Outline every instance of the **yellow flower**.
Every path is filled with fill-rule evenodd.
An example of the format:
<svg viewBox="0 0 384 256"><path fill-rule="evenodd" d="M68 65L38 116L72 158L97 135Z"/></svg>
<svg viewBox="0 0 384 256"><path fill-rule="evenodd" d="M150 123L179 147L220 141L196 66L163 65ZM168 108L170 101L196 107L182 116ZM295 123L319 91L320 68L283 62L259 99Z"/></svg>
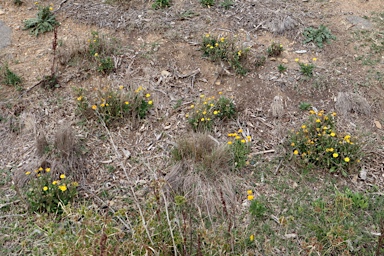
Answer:
<svg viewBox="0 0 384 256"><path fill-rule="evenodd" d="M145 96L147 98L149 98L151 96L148 92Z"/></svg>
<svg viewBox="0 0 384 256"><path fill-rule="evenodd" d="M83 96L80 96L76 99L79 101L81 101L83 98Z"/></svg>
<svg viewBox="0 0 384 256"><path fill-rule="evenodd" d="M241 139L241 137L237 135L238 136L235 136L236 141L237 140Z"/></svg>
<svg viewBox="0 0 384 256"><path fill-rule="evenodd" d="M293 154L296 155L298 155L299 151L298 153L298 150L294 150Z"/></svg>
<svg viewBox="0 0 384 256"><path fill-rule="evenodd" d="M240 129L239 128L238 133L242 133L243 131L244 130Z"/></svg>
<svg viewBox="0 0 384 256"><path fill-rule="evenodd" d="M215 43L215 47L218 47L219 44L217 43Z"/></svg>
<svg viewBox="0 0 384 256"><path fill-rule="evenodd" d="M295 144L293 141L291 144L292 147L296 145Z"/></svg>
<svg viewBox="0 0 384 256"><path fill-rule="evenodd" d="M333 153L333 157L336 158L340 155L337 153Z"/></svg>
<svg viewBox="0 0 384 256"><path fill-rule="evenodd" d="M295 58L295 62L299 62L299 58Z"/></svg>
<svg viewBox="0 0 384 256"><path fill-rule="evenodd" d="M243 139L242 138L241 143L245 143L247 142Z"/></svg>
<svg viewBox="0 0 384 256"><path fill-rule="evenodd" d="M153 101L151 100L147 102L149 103L147 104L152 105L153 103Z"/></svg>
<svg viewBox="0 0 384 256"><path fill-rule="evenodd" d="M317 61L317 58L315 57L311 60L316 61Z"/></svg>
<svg viewBox="0 0 384 256"><path fill-rule="evenodd" d="M59 185L59 189L64 192L65 190L66 192L67 188L65 184L60 186Z"/></svg>
<svg viewBox="0 0 384 256"><path fill-rule="evenodd" d="M58 180L57 182L56 180L52 182L53 185L57 185L58 184Z"/></svg>
<svg viewBox="0 0 384 256"><path fill-rule="evenodd" d="M206 47L208 48L212 45L209 44L207 44Z"/></svg>
<svg viewBox="0 0 384 256"><path fill-rule="evenodd" d="M205 101L205 102L202 103L205 105L209 104Z"/></svg>
<svg viewBox="0 0 384 256"><path fill-rule="evenodd" d="M121 85L122 86L119 86L120 91L121 90L125 87Z"/></svg>
<svg viewBox="0 0 384 256"><path fill-rule="evenodd" d="M208 33L204 36L208 38L209 36L210 38L210 33L209 35Z"/></svg>
<svg viewBox="0 0 384 256"><path fill-rule="evenodd" d="M203 98L206 96L203 94L198 97Z"/></svg>
<svg viewBox="0 0 384 256"><path fill-rule="evenodd" d="M37 170L39 171L43 171L43 168L41 167Z"/></svg>
<svg viewBox="0 0 384 256"><path fill-rule="evenodd" d="M330 114L334 117L337 115L336 112L332 112L334 113Z"/></svg>
<svg viewBox="0 0 384 256"><path fill-rule="evenodd" d="M251 140L251 136L250 135L246 136L246 137L249 143Z"/></svg>
<svg viewBox="0 0 384 256"><path fill-rule="evenodd" d="M135 93L138 93L144 89L142 88L144 87L140 86L135 90Z"/></svg>
<svg viewBox="0 0 384 256"><path fill-rule="evenodd" d="M218 92L219 95L223 95L222 94L221 90L220 92Z"/></svg>
<svg viewBox="0 0 384 256"><path fill-rule="evenodd" d="M204 120L205 122L205 118L201 118L202 123Z"/></svg>
<svg viewBox="0 0 384 256"><path fill-rule="evenodd" d="M207 115L205 114L208 112L204 111L202 113L203 115Z"/></svg>
<svg viewBox="0 0 384 256"><path fill-rule="evenodd" d="M98 53L95 53L94 56L97 57L98 57ZM94 39L94 41L95 41L95 40Z"/></svg>
<svg viewBox="0 0 384 256"><path fill-rule="evenodd" d="M105 103L101 103L103 104L100 104L100 107L105 107Z"/></svg>
<svg viewBox="0 0 384 256"><path fill-rule="evenodd" d="M337 135L333 132L331 132L330 136L333 137L335 137Z"/></svg>
<svg viewBox="0 0 384 256"><path fill-rule="evenodd" d="M318 116L321 116L319 117L323 116L323 112L320 112L319 111Z"/></svg>
<svg viewBox="0 0 384 256"><path fill-rule="evenodd" d="M320 119L316 119L316 123L320 123L322 121Z"/></svg>
<svg viewBox="0 0 384 256"><path fill-rule="evenodd" d="M78 182L74 181L76 182L72 182L72 185L75 187L79 186Z"/></svg>
<svg viewBox="0 0 384 256"><path fill-rule="evenodd" d="M215 47L211 46L208 48L212 49Z"/></svg>
<svg viewBox="0 0 384 256"><path fill-rule="evenodd" d="M45 170L47 173L51 171L51 169L50 168L46 168Z"/></svg>
<svg viewBox="0 0 384 256"><path fill-rule="evenodd" d="M61 174L60 177L61 179L65 179L66 178L65 174Z"/></svg>
<svg viewBox="0 0 384 256"><path fill-rule="evenodd" d="M254 195L248 195L247 198L249 201L253 200L254 199Z"/></svg>
<svg viewBox="0 0 384 256"><path fill-rule="evenodd" d="M214 107L214 103L213 105L211 102L210 107Z"/></svg>
<svg viewBox="0 0 384 256"><path fill-rule="evenodd" d="M252 195L253 193L253 191L251 190L247 190L247 195Z"/></svg>
<svg viewBox="0 0 384 256"><path fill-rule="evenodd" d="M239 56L241 56L242 52L240 49L237 54Z"/></svg>
<svg viewBox="0 0 384 256"><path fill-rule="evenodd" d="M313 115L314 113L315 115L315 111L314 110L310 110L309 113Z"/></svg>
<svg viewBox="0 0 384 256"><path fill-rule="evenodd" d="M302 125L301 127L302 129L306 129L306 125Z"/></svg>
<svg viewBox="0 0 384 256"><path fill-rule="evenodd" d="M97 106L96 105L92 105L92 109L95 110L97 109Z"/></svg>
<svg viewBox="0 0 384 256"><path fill-rule="evenodd" d="M46 187L45 185L43 188L43 191L47 191L48 189L47 185Z"/></svg>
<svg viewBox="0 0 384 256"><path fill-rule="evenodd" d="M224 39L226 38L222 37L220 39L221 42L224 42L226 40Z"/></svg>
<svg viewBox="0 0 384 256"><path fill-rule="evenodd" d="M227 145L228 143L228 145L232 145L232 141L228 141Z"/></svg>
<svg viewBox="0 0 384 256"><path fill-rule="evenodd" d="M219 114L217 113L219 112L215 110L213 113L215 115Z"/></svg>
<svg viewBox="0 0 384 256"><path fill-rule="evenodd" d="M356 162L359 163L362 161L359 159L357 159Z"/></svg>
<svg viewBox="0 0 384 256"><path fill-rule="evenodd" d="M188 118L189 116L189 114L186 114L185 117Z"/></svg>
<svg viewBox="0 0 384 256"><path fill-rule="evenodd" d="M39 3L37 1L33 3L36 5Z"/></svg>
<svg viewBox="0 0 384 256"><path fill-rule="evenodd" d="M38 174L37 173L37 177L40 177L42 175Z"/></svg>
<svg viewBox="0 0 384 256"><path fill-rule="evenodd" d="M254 241L254 235L252 235L254 234L250 235L249 239L251 242Z"/></svg>
<svg viewBox="0 0 384 256"><path fill-rule="evenodd" d="M128 105L130 103L127 101L125 101L125 105Z"/></svg>
<svg viewBox="0 0 384 256"><path fill-rule="evenodd" d="M351 136L350 135L346 135L344 138L345 141L349 143L350 141Z"/></svg>
<svg viewBox="0 0 384 256"><path fill-rule="evenodd" d="M30 175L31 173L32 172L28 171L24 173L27 175Z"/></svg>
<svg viewBox="0 0 384 256"><path fill-rule="evenodd" d="M349 157L345 157L344 160L344 161L348 163L349 161L350 163L350 158Z"/></svg>
<svg viewBox="0 0 384 256"><path fill-rule="evenodd" d="M49 10L52 11L53 9L53 7L49 7Z"/></svg>
<svg viewBox="0 0 384 256"><path fill-rule="evenodd" d="M195 107L194 106L193 103L190 107L191 109Z"/></svg>

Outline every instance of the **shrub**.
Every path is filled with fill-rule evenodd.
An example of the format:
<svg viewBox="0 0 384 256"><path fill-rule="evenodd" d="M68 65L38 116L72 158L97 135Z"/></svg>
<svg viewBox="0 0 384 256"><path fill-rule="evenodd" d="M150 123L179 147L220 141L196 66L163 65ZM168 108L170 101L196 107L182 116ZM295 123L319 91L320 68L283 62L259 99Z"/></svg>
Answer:
<svg viewBox="0 0 384 256"><path fill-rule="evenodd" d="M348 173L356 168L361 160L362 156L361 146L355 137L348 134L343 135L338 133L335 126L336 122L335 119L336 113L324 114L324 111L320 111L316 113L311 109L308 121L301 125L300 129L290 134L288 141L290 149L289 151L293 153L295 161L301 165L307 170L316 168L329 170L331 173L335 172L339 172L346 177Z"/></svg>
<svg viewBox="0 0 384 256"><path fill-rule="evenodd" d="M77 192L77 182L73 182L67 178L65 174L61 174L55 179L52 178L50 168L43 168L41 167L32 172L28 171L24 175L32 176L27 186L26 194L27 200L29 204L29 209L33 212L41 212L62 213L62 208L59 204L66 205L76 196Z"/></svg>
<svg viewBox="0 0 384 256"><path fill-rule="evenodd" d="M282 44L274 42L267 48L267 50L268 56L271 57L276 57L280 55L283 51L284 49L282 45Z"/></svg>
<svg viewBox="0 0 384 256"><path fill-rule="evenodd" d="M51 12L54 8L51 6L47 6L43 7L39 6L38 9L37 17L36 18L32 18L24 21L24 28L25 30L30 29L31 34L38 36L38 35L46 32L53 31L55 27L59 25L59 22L56 21L55 15Z"/></svg>
<svg viewBox="0 0 384 256"><path fill-rule="evenodd" d="M1 76L3 80L2 82L6 85L13 86L19 89L22 81L20 77L9 69L8 65L5 65L0 69L1 73L0 77Z"/></svg>
<svg viewBox="0 0 384 256"><path fill-rule="evenodd" d="M247 162L248 156L250 152L250 148L251 136L249 136L249 135L244 138L242 134L242 129L241 129L236 133L230 133L229 132L228 137L233 138L233 140L228 140L228 144L232 152L233 152L234 158L235 167L237 168L241 168L245 166Z"/></svg>
<svg viewBox="0 0 384 256"><path fill-rule="evenodd" d="M163 8L170 7L170 0L155 0L155 3L152 4L152 8L154 9L158 9Z"/></svg>
<svg viewBox="0 0 384 256"><path fill-rule="evenodd" d="M316 29L312 27L308 27L304 29L303 35L305 39L303 44L306 44L310 42L314 42L319 48L323 47L324 42L329 43L330 39L335 40L337 40L335 36L331 34L330 30L325 26L323 25L319 25L321 26L317 29Z"/></svg>

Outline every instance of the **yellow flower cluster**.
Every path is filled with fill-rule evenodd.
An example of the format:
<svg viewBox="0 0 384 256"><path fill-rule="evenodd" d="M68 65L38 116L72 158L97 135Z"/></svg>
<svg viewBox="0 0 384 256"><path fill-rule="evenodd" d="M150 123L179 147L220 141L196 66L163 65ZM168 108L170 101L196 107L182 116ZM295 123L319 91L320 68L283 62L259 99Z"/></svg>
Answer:
<svg viewBox="0 0 384 256"><path fill-rule="evenodd" d="M253 191L251 190L247 190L247 199L250 201L254 199Z"/></svg>
<svg viewBox="0 0 384 256"><path fill-rule="evenodd" d="M228 137L232 137L236 140L235 141L239 141L244 144L247 142L251 142L252 138L250 135L248 135L243 138L242 138L241 134L242 136L243 130L241 129L239 129L238 132L231 133L227 134ZM228 141L227 145L232 145L234 141L229 141Z"/></svg>

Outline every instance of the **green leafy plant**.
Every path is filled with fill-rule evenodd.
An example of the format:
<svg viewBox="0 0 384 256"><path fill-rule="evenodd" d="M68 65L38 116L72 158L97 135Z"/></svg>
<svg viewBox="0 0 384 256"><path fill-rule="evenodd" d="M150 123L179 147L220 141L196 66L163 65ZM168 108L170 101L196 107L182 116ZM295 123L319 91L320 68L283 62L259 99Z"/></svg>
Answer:
<svg viewBox="0 0 384 256"><path fill-rule="evenodd" d="M295 161L305 169L325 169L331 172L339 172L346 177L349 173L358 167L362 157L362 153L361 146L357 140L357 139L348 134L344 135L339 134L336 130L335 119L336 113L329 114L325 115L323 111L316 112L310 109L310 114L307 122L304 123L299 130L292 132L289 136L288 142L291 149L289 151L293 153Z"/></svg>
<svg viewBox="0 0 384 256"><path fill-rule="evenodd" d="M154 9L158 9L163 8L170 7L170 0L155 0L155 3L152 4L152 8Z"/></svg>
<svg viewBox="0 0 384 256"><path fill-rule="evenodd" d="M236 46L235 41L224 37L217 37L207 34L203 37L203 41L201 47L201 51L203 52L203 56L208 58L212 61L227 61L232 68L240 75L244 75L247 73L247 69L244 66L244 62L247 57L247 54L250 48L240 48Z"/></svg>
<svg viewBox="0 0 384 256"><path fill-rule="evenodd" d="M282 64L278 65L278 70L280 73L284 73L287 69L287 67Z"/></svg>
<svg viewBox="0 0 384 256"><path fill-rule="evenodd" d="M248 156L250 152L250 148L251 138L249 135L244 138L242 134L242 129L241 129L236 133L229 133L228 136L229 137L234 139L229 140L228 143L229 146L234 155L235 167L239 169L243 167L247 164Z"/></svg>
<svg viewBox="0 0 384 256"><path fill-rule="evenodd" d="M215 0L200 0L200 3L205 7L210 7L214 5L215 4Z"/></svg>
<svg viewBox="0 0 384 256"><path fill-rule="evenodd" d="M313 75L313 71L315 67L315 65L311 63L307 64L309 63L302 63L298 62L299 66L300 66L300 70L301 74L302 74L307 77L312 77Z"/></svg>
<svg viewBox="0 0 384 256"><path fill-rule="evenodd" d="M282 44L274 42L267 48L267 50L268 56L271 57L275 57L280 56L281 52L282 53L284 49L282 45Z"/></svg>
<svg viewBox="0 0 384 256"><path fill-rule="evenodd" d="M67 205L76 196L77 192L77 182L72 182L65 174L61 174L55 179L52 177L50 168L43 168L41 167L32 172L28 171L24 174L32 178L28 181L26 192L25 192L27 201L29 204L29 209L33 212L41 212L62 213L62 207L59 205Z"/></svg>
<svg viewBox="0 0 384 256"><path fill-rule="evenodd" d="M259 218L263 217L267 211L267 209L265 205L261 202L258 200L252 199L251 202L250 206L249 211L250 212L252 216Z"/></svg>
<svg viewBox="0 0 384 256"><path fill-rule="evenodd" d="M223 0L225 1L221 2L220 6L221 4L221 8L222 7L227 10L230 9L231 5L232 7L234 3L232 0Z"/></svg>
<svg viewBox="0 0 384 256"><path fill-rule="evenodd" d="M255 65L256 68L260 67L265 65L266 59L266 57L262 55L257 55L255 61L254 65Z"/></svg>
<svg viewBox="0 0 384 256"><path fill-rule="evenodd" d="M22 81L20 77L9 69L8 65L4 65L0 70L2 79L3 79L2 83L6 85L13 86L19 89L21 88L20 85Z"/></svg>
<svg viewBox="0 0 384 256"><path fill-rule="evenodd" d="M194 104L190 105L190 113L186 114L186 119L187 117L189 123L192 127L194 131L201 130L210 130L216 120L224 120L233 118L237 114L236 109L234 104L232 100L222 96L217 99L214 96L210 97L205 97L205 95L201 95L199 101Z"/></svg>
<svg viewBox="0 0 384 256"><path fill-rule="evenodd" d="M113 60L111 56L116 53L117 50L114 45L114 42L110 42L106 41L104 37L99 35L98 31L92 31L91 33L92 37L88 41L88 53L89 59L94 61L97 65L96 70L104 74L107 74L115 70L115 65Z"/></svg>
<svg viewBox="0 0 384 256"><path fill-rule="evenodd" d="M307 102L300 102L299 107L300 110L305 111L309 110L311 108L311 104Z"/></svg>
<svg viewBox="0 0 384 256"><path fill-rule="evenodd" d="M331 39L336 40L335 36L331 34L330 30L325 26L324 25L320 25L318 29L316 29L312 27L308 27L304 29L303 33L304 39L305 37L304 44L311 42L312 42L316 44L319 48L323 48L324 42L329 43Z"/></svg>
<svg viewBox="0 0 384 256"><path fill-rule="evenodd" d="M24 21L24 28L25 30L30 29L31 34L38 36L38 35L46 32L53 31L56 26L59 26L59 22L56 20L55 16L51 11L53 10L52 6L47 6L43 7L39 6L38 9L37 17L36 18L32 18Z"/></svg>

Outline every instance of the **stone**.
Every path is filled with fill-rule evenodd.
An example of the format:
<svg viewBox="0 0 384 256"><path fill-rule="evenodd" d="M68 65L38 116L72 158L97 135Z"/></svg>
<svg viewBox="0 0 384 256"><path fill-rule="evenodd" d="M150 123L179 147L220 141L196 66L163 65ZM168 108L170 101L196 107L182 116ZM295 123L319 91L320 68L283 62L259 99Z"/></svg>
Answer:
<svg viewBox="0 0 384 256"><path fill-rule="evenodd" d="M353 25L355 29L368 30L374 29L373 28L373 24L366 19L356 16L348 16L346 19L347 21Z"/></svg>
<svg viewBox="0 0 384 256"><path fill-rule="evenodd" d="M7 47L11 42L11 28L9 27L0 20L0 49Z"/></svg>

